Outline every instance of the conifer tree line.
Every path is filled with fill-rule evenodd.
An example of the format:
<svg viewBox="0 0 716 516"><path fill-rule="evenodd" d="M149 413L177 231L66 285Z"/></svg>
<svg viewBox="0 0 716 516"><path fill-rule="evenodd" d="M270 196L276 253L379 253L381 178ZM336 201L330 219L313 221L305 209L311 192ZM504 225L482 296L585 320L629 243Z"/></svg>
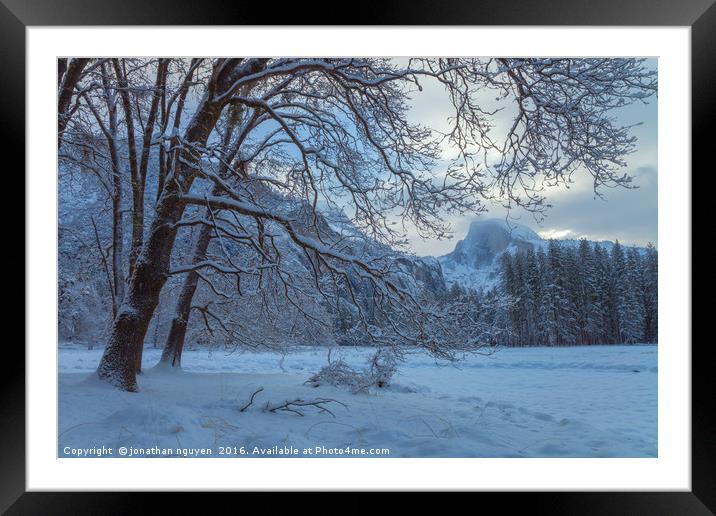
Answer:
<svg viewBox="0 0 716 516"><path fill-rule="evenodd" d="M465 292L455 283L450 290L450 297L460 296L471 299L478 309L481 318L493 322L492 343L510 346L543 346L648 343L656 343L658 339L658 252L652 244L643 249L632 247L626 248L617 241L611 248L584 240L576 246L550 239L546 250L527 248L512 254L508 252L501 257L499 287L487 293ZM502 301L498 304L494 302L497 297Z"/></svg>

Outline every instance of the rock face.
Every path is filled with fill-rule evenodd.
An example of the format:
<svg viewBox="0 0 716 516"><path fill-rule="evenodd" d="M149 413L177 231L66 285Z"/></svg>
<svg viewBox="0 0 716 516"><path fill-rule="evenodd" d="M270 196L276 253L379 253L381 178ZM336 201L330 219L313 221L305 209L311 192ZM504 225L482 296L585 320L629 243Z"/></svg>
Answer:
<svg viewBox="0 0 716 516"><path fill-rule="evenodd" d="M409 277L415 285L427 290L437 296L441 296L447 292L447 289L441 265L436 258L428 257L403 256L395 260L402 270L406 271ZM404 284L400 286L406 287L413 292L417 288Z"/></svg>
<svg viewBox="0 0 716 516"><path fill-rule="evenodd" d="M454 251L445 256L446 261L451 261L457 264L470 267L477 268L490 264L496 254L505 251L510 241L510 236L506 229L497 224L484 221L476 221L471 224L469 231L465 238L457 243Z"/></svg>
<svg viewBox="0 0 716 516"><path fill-rule="evenodd" d="M490 265L496 256L502 253L512 244L519 248L531 247L534 241L539 241L540 237L532 230L524 226L509 225L502 219L489 219L488 220L472 222L465 239L458 242L453 252L443 257L446 261L452 261L458 264L478 268Z"/></svg>
<svg viewBox="0 0 716 516"><path fill-rule="evenodd" d="M538 235L528 227L516 224L512 222L508 223L503 219L489 219L473 221L465 238L457 243L455 249L450 253L438 259L442 267L446 282L450 284L457 282L463 286L472 287L490 287L497 279L497 273L498 257L506 251L515 251L539 245L542 241Z"/></svg>

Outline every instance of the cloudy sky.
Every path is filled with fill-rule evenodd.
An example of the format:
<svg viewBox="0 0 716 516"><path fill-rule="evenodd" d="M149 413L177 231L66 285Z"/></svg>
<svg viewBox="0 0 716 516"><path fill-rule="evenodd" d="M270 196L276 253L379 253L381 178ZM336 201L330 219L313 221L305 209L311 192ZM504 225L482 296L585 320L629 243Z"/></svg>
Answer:
<svg viewBox="0 0 716 516"><path fill-rule="evenodd" d="M625 171L632 176L636 189L619 188L601 190L605 199L595 198L592 188L592 179L587 172L575 173L574 182L569 189L561 188L546 192L547 200L552 206L542 222L538 224L530 213L513 209L510 218L533 229L545 238L578 238L585 237L591 240L618 240L629 245L644 245L651 242L657 245L657 98L650 98L648 104L637 103L614 113L624 125L642 124L632 130L637 139L637 151L626 158L628 165ZM423 85L425 90L414 98L413 117L422 123L434 127L444 127L449 110L444 99L444 94L438 85ZM426 240L419 237L415 231L409 230L408 238L415 254L440 256L451 251L459 239L463 238L474 216L448 218L453 229L453 238L449 240ZM499 206L488 206L489 212L479 218L506 217L507 211ZM656 69L656 59L648 64Z"/></svg>

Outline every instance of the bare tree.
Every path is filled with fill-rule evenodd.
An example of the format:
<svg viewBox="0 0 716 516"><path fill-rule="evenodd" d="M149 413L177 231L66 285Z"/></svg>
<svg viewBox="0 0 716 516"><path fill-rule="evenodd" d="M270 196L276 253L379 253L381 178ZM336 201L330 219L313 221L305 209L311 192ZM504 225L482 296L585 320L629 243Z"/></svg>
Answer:
<svg viewBox="0 0 716 516"><path fill-rule="evenodd" d="M103 118L99 111L94 105L87 92L82 95L93 116L95 121L105 138L111 165L112 231L112 261L113 281L112 314L115 316L124 294L124 276L122 263L123 245L123 220L122 213L123 191L123 178L118 141L118 125L116 109L116 98L114 90L111 86L108 68L104 62L100 68L102 89L101 95L107 115L107 124L103 123Z"/></svg>
<svg viewBox="0 0 716 516"><path fill-rule="evenodd" d="M161 104L163 111L166 94L169 60L72 59L59 61L60 79L60 92L59 107L62 133L71 132L70 140L59 157L67 163L74 158L83 168L87 168L87 152L97 130L106 140L106 151L111 168L108 180L103 180L112 203L112 241L111 245L112 283L112 312L115 317L124 295L126 278L131 276L135 260L143 240L146 182L152 148L161 144L153 139ZM131 221L131 241L127 264L124 261L124 216L127 212ZM124 206L124 190L128 186L131 192L132 207ZM66 128L71 116L78 113L70 130ZM137 357L137 371L141 371L141 350ZM137 144L137 135L141 136L141 145ZM75 102L70 109L69 104L72 98ZM119 130L124 125L124 136ZM81 158L77 160L78 148ZM122 109L118 113L118 103Z"/></svg>
<svg viewBox="0 0 716 516"><path fill-rule="evenodd" d="M541 191L546 187L567 183L580 168L593 176L595 191L604 186L629 186L629 177L623 174L624 158L635 146L628 127L620 127L610 115L611 111L655 93L656 76L637 59L411 59L401 63L385 59L334 59L238 59L194 60L166 66L175 75L164 80L157 74L144 132L144 146L161 145L160 186L152 220L139 249L97 374L123 390L136 391L137 360L163 285L172 274L208 269L237 278L270 275L282 285L288 300L294 304L302 286L288 265L291 249L298 249L309 266L318 297L351 303L365 332L378 342L400 342L425 348L441 357L468 345L453 338L439 311L426 306L418 294L403 287L391 253L342 238L324 227L323 208L344 212L368 240L390 247L402 244L405 224L415 224L424 235L444 236L450 229L441 219L442 212L478 212L487 198L539 212L547 206ZM207 211L198 223L211 226L215 234L231 235L252 253L246 264L235 263L227 251L221 260L196 260L187 266L172 269L171 257L177 232L187 221L181 217L197 208ZM426 81L439 81L453 108L450 128L445 134L409 122L410 101ZM252 164L241 168L227 153L216 127L224 112L240 108L242 115L235 130L244 136L237 149L237 162ZM499 113L484 105L485 94L499 97L509 108L510 128L503 137L495 134L490 121ZM127 122L142 112L124 99L132 78L123 60L112 60ZM175 108L165 106L164 84L177 83ZM151 117L161 118L161 134L148 138L146 128ZM361 297L382 310L372 319L365 311ZM176 122L183 110L194 113L187 123ZM453 148L453 157L446 165L442 146ZM175 129L166 132L173 108ZM217 171L216 163L226 164L225 174ZM142 181L140 166L132 177ZM132 142L136 129L127 133Z"/></svg>

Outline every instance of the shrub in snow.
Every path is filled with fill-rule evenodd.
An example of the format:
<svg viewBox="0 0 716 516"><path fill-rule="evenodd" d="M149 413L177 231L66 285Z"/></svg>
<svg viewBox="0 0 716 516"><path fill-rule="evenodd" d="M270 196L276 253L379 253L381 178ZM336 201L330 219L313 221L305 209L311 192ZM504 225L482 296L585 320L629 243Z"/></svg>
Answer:
<svg viewBox="0 0 716 516"><path fill-rule="evenodd" d="M368 365L362 369L355 369L342 360L331 361L329 355L329 363L310 378L307 382L317 387L323 384L328 384L339 387L348 388L352 393L367 392L372 388L383 388L388 386L396 370L396 359L394 354L388 350L380 349L368 359Z"/></svg>
<svg viewBox="0 0 716 516"><path fill-rule="evenodd" d="M382 388L388 386L392 378L396 371L397 364L395 355L389 351L381 349L376 352L369 360L369 366L370 376L375 386Z"/></svg>

